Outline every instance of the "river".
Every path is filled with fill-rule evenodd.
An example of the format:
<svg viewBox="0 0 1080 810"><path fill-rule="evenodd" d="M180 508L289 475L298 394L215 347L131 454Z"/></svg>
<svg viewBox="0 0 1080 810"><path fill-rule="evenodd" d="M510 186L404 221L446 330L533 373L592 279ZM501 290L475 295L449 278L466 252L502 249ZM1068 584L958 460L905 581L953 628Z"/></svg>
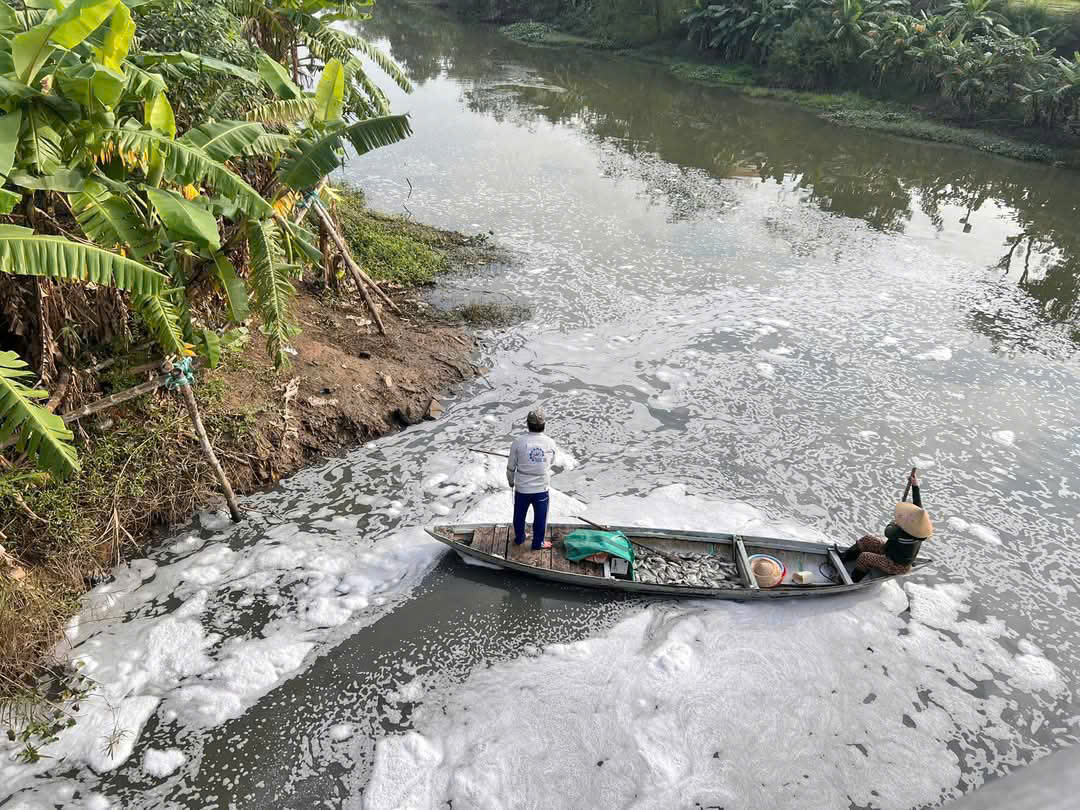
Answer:
<svg viewBox="0 0 1080 810"><path fill-rule="evenodd" d="M413 95L391 91L395 108L410 112L415 133L408 141L353 161L346 173L376 208L459 230L491 232L514 262L444 279L433 301L508 301L531 308L527 321L483 337L488 378L450 394L445 416L303 472L244 503L252 517L238 528L210 513L96 589L70 631L72 655L102 686L83 702L78 721L34 766L0 763L5 807L538 807L910 808L934 806L1078 740L1080 504L1080 313L1078 307L1080 181L1065 170L836 127L796 108L678 82L660 66L602 53L530 48L428 10L386 3L363 31L386 45L417 81ZM684 603L597 595L466 566L420 531L434 521L507 519L509 498L499 460L467 452L469 446L504 448L539 401L564 461L553 481L553 513L628 523L850 539L883 526L914 463L938 531L924 549L938 561L930 571L858 596L788 604Z"/></svg>

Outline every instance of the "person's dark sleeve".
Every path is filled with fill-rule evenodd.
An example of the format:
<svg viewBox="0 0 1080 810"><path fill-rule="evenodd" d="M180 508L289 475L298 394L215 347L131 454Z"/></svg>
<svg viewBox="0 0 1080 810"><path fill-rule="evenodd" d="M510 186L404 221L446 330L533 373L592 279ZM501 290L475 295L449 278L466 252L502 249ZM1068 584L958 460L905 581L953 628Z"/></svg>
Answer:
<svg viewBox="0 0 1080 810"><path fill-rule="evenodd" d="M921 497L920 490L919 486L912 486L912 499L913 503L917 506L922 507Z"/></svg>

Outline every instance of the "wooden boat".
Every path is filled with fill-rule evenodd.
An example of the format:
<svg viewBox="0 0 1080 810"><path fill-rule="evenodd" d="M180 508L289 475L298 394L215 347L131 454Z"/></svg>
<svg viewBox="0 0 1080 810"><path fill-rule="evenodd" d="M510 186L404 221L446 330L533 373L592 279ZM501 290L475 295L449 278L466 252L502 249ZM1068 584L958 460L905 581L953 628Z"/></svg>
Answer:
<svg viewBox="0 0 1080 810"><path fill-rule="evenodd" d="M436 525L426 530L433 538L451 547L465 558L545 579L580 586L668 596L703 597L736 600L814 597L862 590L894 577L873 572L859 582L852 582L850 564L845 566L833 545L785 539L732 534L614 526L602 528L623 533L633 544L638 562L657 557L672 561L661 565L677 565L676 560L689 560L701 570L712 565L718 570L733 572L729 580L716 585L642 580L645 576L613 572L611 565L585 560L574 562L566 559L562 540L576 529L589 528L581 524L549 524L546 536L553 548L535 551L531 549L532 527L527 527L527 542L519 546L513 542L513 529L509 524L481 524ZM756 578L750 560L760 553L781 561L786 569L783 579L773 587L763 587ZM793 574L799 572L811 572L811 580L805 584L795 584ZM928 565L933 560L919 556L912 567L913 571Z"/></svg>

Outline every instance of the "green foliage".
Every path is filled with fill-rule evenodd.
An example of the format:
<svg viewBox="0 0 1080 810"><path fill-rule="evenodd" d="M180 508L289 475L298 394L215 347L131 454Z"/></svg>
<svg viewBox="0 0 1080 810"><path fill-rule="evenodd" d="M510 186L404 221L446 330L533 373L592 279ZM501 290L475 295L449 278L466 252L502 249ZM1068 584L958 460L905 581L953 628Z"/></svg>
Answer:
<svg viewBox="0 0 1080 810"><path fill-rule="evenodd" d="M786 86L807 89L841 86L885 90L896 96L932 92L966 117L1013 115L1050 130L1080 116L1080 86L1073 63L1048 50L1058 38L1051 30L1031 28L1030 22L1018 32L1009 27L1018 14L997 0L946 0L931 11L905 0L742 0L721 5L700 3L684 19L690 39L726 60L765 63L773 81Z"/></svg>
<svg viewBox="0 0 1080 810"><path fill-rule="evenodd" d="M502 32L510 38L522 42L541 42L554 30L550 24L541 22L527 21L514 23L503 27Z"/></svg>
<svg viewBox="0 0 1080 810"><path fill-rule="evenodd" d="M59 280L91 282L140 293L154 293L160 290L165 280L162 274L142 264L94 246L70 241L62 237L36 234L31 229L12 225L0 225L0 271L20 275L43 276Z"/></svg>
<svg viewBox="0 0 1080 810"><path fill-rule="evenodd" d="M293 276L322 258L313 236L278 212L288 210L288 196L314 188L344 160L347 143L358 155L401 139L411 132L403 115L344 121L341 116L385 107L385 96L370 86L354 49L371 58L404 88L409 83L394 63L361 38L327 27L342 16L363 14L363 4L306 0L299 8L237 3L263 22L262 35L278 24L286 39L267 43L292 58L296 47L307 48L304 66L293 61L293 70L324 66L313 93L303 90L283 65L239 36L249 20L214 0L161 0L139 18L177 27L168 37L156 28L134 49L136 23L128 7L115 0L77 0L55 13L18 13L0 1L0 25L10 36L0 36L0 62L9 66L0 97L0 212L24 205L27 223L47 223L49 233L0 222L0 272L114 287L131 292L130 302L164 353L186 356L197 350L214 366L223 348L215 321L243 322L254 304L275 366L285 365L288 341L298 331L289 314ZM20 430L21 445L45 467L63 475L75 468L67 434L30 401L47 395L21 386L22 366L11 365L4 388L8 431ZM228 316L189 306L189 283L198 278L217 278L228 305ZM224 253L245 246L251 260L248 286ZM168 96L169 83L184 83L185 93ZM190 113L203 109L214 117L196 123ZM66 226L56 222L53 211L71 212ZM282 190L269 199L253 185L256 177L261 188ZM232 119L219 113L230 107L244 112ZM204 98L191 103L191 87ZM267 133L260 119L279 130Z"/></svg>
<svg viewBox="0 0 1080 810"><path fill-rule="evenodd" d="M336 128L314 140L301 140L296 149L282 165L280 179L282 184L298 191L313 187L323 178L342 165L344 158L344 142L348 141L359 155L380 147L392 144L407 137L411 132L406 115L395 115L362 120L348 126Z"/></svg>
<svg viewBox="0 0 1080 810"><path fill-rule="evenodd" d="M347 191L341 194L335 205L335 210L344 237L356 259L374 278L408 286L431 283L437 274L446 268L447 260L444 252L411 235L401 221L375 216L364 208L363 197Z"/></svg>
<svg viewBox="0 0 1080 810"><path fill-rule="evenodd" d="M59 417L31 401L48 398L47 392L27 387L22 381L34 375L14 352L0 350L0 445L13 435L18 437L17 445L19 452L24 452L43 469L60 478L66 477L79 469L75 450L71 443L73 436Z"/></svg>
<svg viewBox="0 0 1080 810"><path fill-rule="evenodd" d="M288 366L288 358L285 349L289 341L298 331L289 314L289 304L295 292L290 279L293 267L285 262L281 233L274 221L252 222L248 223L248 241L251 252L251 282L255 295L256 305L262 321L261 329L267 340L268 351L277 368Z"/></svg>
<svg viewBox="0 0 1080 810"><path fill-rule="evenodd" d="M337 59L342 66L343 112L354 119L389 113L389 105L385 96L368 75L362 59L366 58L404 90L411 91L411 83L400 67L382 51L363 38L336 27L335 23L344 19L365 19L370 7L369 3L334 0L305 0L301 3L278 4L275 0L226 0L227 8L270 59L259 60L259 72L279 99L294 100L304 97L298 86L301 74L321 74Z"/></svg>

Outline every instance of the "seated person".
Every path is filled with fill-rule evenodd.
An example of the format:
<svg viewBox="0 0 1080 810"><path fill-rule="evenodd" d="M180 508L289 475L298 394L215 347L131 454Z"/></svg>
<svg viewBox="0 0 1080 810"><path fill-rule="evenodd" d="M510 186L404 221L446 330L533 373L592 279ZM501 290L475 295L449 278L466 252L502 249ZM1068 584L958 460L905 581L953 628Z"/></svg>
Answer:
<svg viewBox="0 0 1080 810"><path fill-rule="evenodd" d="M896 505L893 521L884 528L884 538L868 534L859 539L854 545L840 554L842 562L855 561L855 570L852 576L853 581L857 582L863 579L870 570L877 571L887 575L905 574L909 572L923 542L932 535L933 526L928 513L922 507L918 481L914 469L909 479L913 503L901 502Z"/></svg>

